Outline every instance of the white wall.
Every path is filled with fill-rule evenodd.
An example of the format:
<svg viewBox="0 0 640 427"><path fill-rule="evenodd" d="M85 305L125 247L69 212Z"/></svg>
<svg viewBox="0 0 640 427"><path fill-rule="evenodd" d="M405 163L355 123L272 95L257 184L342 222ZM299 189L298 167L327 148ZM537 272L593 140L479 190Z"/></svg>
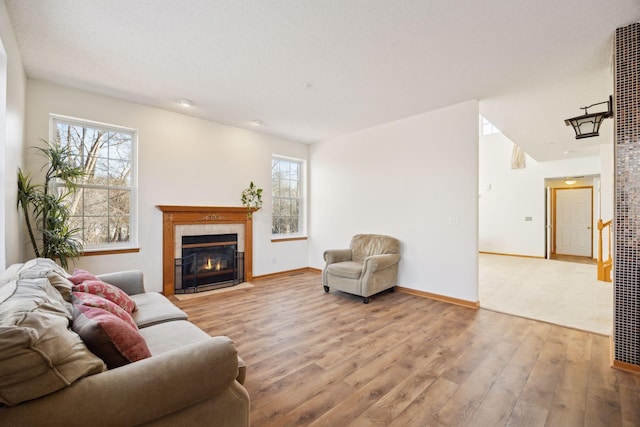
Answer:
<svg viewBox="0 0 640 427"><path fill-rule="evenodd" d="M600 175L601 159L597 156L585 157L556 161L538 162L526 155L526 169L511 169L512 141L502 134L494 134L480 137L479 206L479 245L480 251L540 257L545 257L545 178L555 178L567 176ZM525 221L525 217L532 217L532 221ZM598 214L594 209L594 216Z"/></svg>
<svg viewBox="0 0 640 427"><path fill-rule="evenodd" d="M4 2L0 2L0 80L0 148L0 193L0 239L3 243L0 247L0 271L4 270L5 266L21 261L23 256L24 239L21 230L22 225L16 209L16 198L17 190L16 185L17 171L23 160L25 103L26 77L10 19Z"/></svg>
<svg viewBox="0 0 640 427"><path fill-rule="evenodd" d="M478 102L470 101L445 108L345 135L312 145L310 156L310 183L311 187L309 265L318 269L324 266L322 254L325 249L347 247L352 235L359 233L375 233L393 235L401 240L400 286L474 302L478 300L477 231L478 133ZM447 226L449 219L459 222L458 226Z"/></svg>
<svg viewBox="0 0 640 427"><path fill-rule="evenodd" d="M159 109L39 81L28 80L27 95L27 139L31 145L48 136L49 114L53 113L138 129L138 181L139 253L82 257L77 265L97 273L127 269L142 269L145 275L145 282L150 290L161 291L162 275L162 215L155 205L241 206L240 195L252 180L260 187L265 189L262 209L254 215L254 257L253 274L257 276L307 266L307 241L271 243L271 157L273 153L308 160L308 145L224 125ZM34 171L40 167L41 159L27 151L26 159L29 169Z"/></svg>

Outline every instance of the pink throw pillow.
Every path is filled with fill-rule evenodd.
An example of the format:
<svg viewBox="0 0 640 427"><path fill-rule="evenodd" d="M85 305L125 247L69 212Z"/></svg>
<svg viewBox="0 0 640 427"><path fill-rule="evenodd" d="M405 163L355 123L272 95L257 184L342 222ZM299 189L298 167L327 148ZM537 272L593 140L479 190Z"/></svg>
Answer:
<svg viewBox="0 0 640 427"><path fill-rule="evenodd" d="M144 339L139 331L117 316L103 309L84 305L75 305L72 328L82 339L88 349L102 359L110 369L150 357L151 353Z"/></svg>
<svg viewBox="0 0 640 427"><path fill-rule="evenodd" d="M138 329L130 314L114 302L100 296L83 292L72 292L72 301L74 305L81 305L89 307L101 308L113 314L129 324L133 329Z"/></svg>
<svg viewBox="0 0 640 427"><path fill-rule="evenodd" d="M98 278L94 275L86 270L75 268L72 275L69 279L71 282L77 285L81 284L83 281L90 280L98 280Z"/></svg>
<svg viewBox="0 0 640 427"><path fill-rule="evenodd" d="M86 280L81 283L74 286L73 289L74 292L83 292L93 294L107 299L113 302L122 308L130 314L137 309L135 302L123 291L117 287L96 279L97 280Z"/></svg>

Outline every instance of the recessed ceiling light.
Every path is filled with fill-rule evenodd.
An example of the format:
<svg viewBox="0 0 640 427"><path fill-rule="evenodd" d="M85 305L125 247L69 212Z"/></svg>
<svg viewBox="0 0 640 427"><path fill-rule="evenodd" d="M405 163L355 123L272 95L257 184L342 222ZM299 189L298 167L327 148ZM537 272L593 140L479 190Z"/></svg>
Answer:
<svg viewBox="0 0 640 427"><path fill-rule="evenodd" d="M180 105L184 107L192 107L193 105L193 101L188 99L180 99L179 102Z"/></svg>
<svg viewBox="0 0 640 427"><path fill-rule="evenodd" d="M261 120L257 119L250 122L255 126L256 126L260 127L264 125L264 122Z"/></svg>

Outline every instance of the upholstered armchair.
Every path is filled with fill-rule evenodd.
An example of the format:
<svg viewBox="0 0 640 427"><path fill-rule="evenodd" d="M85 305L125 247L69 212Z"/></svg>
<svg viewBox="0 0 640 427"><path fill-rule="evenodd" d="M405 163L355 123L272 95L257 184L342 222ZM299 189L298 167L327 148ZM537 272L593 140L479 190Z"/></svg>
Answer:
<svg viewBox="0 0 640 427"><path fill-rule="evenodd" d="M331 288L352 294L362 296L365 304L369 303L369 297L380 292L394 287L397 283L399 257L399 241L393 237L373 234L358 234L352 238L349 249L340 249L326 250L324 254L325 266L322 273L322 280L325 293L329 292Z"/></svg>

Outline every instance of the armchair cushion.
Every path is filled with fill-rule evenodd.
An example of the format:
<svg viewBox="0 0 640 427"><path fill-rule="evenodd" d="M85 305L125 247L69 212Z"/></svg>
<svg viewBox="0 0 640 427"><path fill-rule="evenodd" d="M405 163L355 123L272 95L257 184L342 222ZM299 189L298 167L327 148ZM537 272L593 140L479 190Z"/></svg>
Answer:
<svg viewBox="0 0 640 427"><path fill-rule="evenodd" d="M374 255L390 254L399 252L399 241L396 239L388 236L365 234L360 234L353 237L350 246L352 254L352 260L363 262L368 257Z"/></svg>
<svg viewBox="0 0 640 427"><path fill-rule="evenodd" d="M362 274L363 268L363 263L354 261L345 261L331 264L327 267L328 272L333 275L339 277L354 279L359 279Z"/></svg>

